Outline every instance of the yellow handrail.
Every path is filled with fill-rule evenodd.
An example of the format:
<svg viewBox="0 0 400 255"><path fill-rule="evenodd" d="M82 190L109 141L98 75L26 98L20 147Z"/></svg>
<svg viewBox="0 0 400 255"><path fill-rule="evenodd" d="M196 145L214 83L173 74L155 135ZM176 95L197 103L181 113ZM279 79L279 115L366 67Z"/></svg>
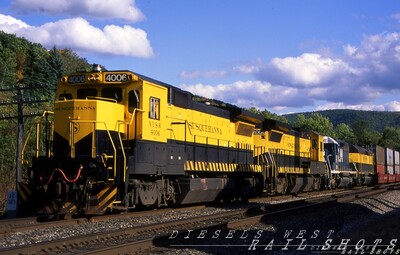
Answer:
<svg viewBox="0 0 400 255"><path fill-rule="evenodd" d="M31 133L33 129L34 125L32 123L32 125L29 131L28 130L27 138L25 140L24 145L21 152L21 160L22 164L24 162L24 158L25 150L29 140Z"/></svg>
<svg viewBox="0 0 400 255"><path fill-rule="evenodd" d="M123 155L123 179L125 183L126 181L126 156L122 139L120 130L120 126L126 123L123 121L119 121L118 126L118 133L119 141L121 146L121 150Z"/></svg>
<svg viewBox="0 0 400 255"><path fill-rule="evenodd" d="M22 149L21 154L21 161L24 162L25 151L29 141L29 139L34 127L35 124L36 126L36 140L35 153L35 157L38 158L39 156L40 138L39 140L40 132L40 126L42 123L40 120L40 118L42 118L50 114L54 114L54 112L50 111L44 111L42 115L36 118L36 122L32 124L29 130ZM48 151L46 152L48 157L50 156L50 152Z"/></svg>

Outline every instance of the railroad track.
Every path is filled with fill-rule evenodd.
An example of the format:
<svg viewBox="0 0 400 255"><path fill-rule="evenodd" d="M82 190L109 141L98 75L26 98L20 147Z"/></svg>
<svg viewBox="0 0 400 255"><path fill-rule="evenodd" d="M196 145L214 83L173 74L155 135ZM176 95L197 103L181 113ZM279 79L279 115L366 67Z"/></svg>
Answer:
<svg viewBox="0 0 400 255"><path fill-rule="evenodd" d="M195 206L176 208L164 208L156 210L148 210L126 213L105 215L88 217L80 217L72 219L43 221L44 222L37 221L36 217L21 218L0 220L0 236L4 236L11 233L22 232L41 229L56 227L68 226L89 223L105 221L115 219L121 219L133 217L140 217L146 215L150 213L155 214L160 214L167 213L171 211L188 210L195 210L201 208L205 208L207 205L195 205Z"/></svg>
<svg viewBox="0 0 400 255"><path fill-rule="evenodd" d="M371 187L361 190L340 192L341 194L326 195L318 198L313 198L295 201L285 204L266 207L262 205L259 209L264 212L254 216L248 216L241 219L230 219L221 223L211 224L207 226L202 226L178 231L180 236L200 236L207 231L214 229L236 229L245 226L270 220L271 217L284 216L291 213L312 209L318 207L325 207L339 203L343 203L353 201L357 199L375 195L394 189L398 189L400 185L383 185L379 187ZM88 252L82 254L89 255L126 254L140 254L148 251L155 246L181 247L182 245L176 243L176 240L172 240L175 232L171 232L166 235L162 235L124 244L118 245L113 247L109 247ZM192 234L195 230L199 233Z"/></svg>
<svg viewBox="0 0 400 255"><path fill-rule="evenodd" d="M184 206L177 208L163 208L150 211L148 210L131 212L127 213L106 215L87 217L79 217L71 219L42 221L37 221L37 217L32 217L0 220L0 237L12 233L57 227L76 225L83 224L90 222L94 222L105 221L113 219L121 219L133 217L140 217L152 213L167 213L173 210L175 211L184 210L193 210L205 207L209 205L195 205L193 206ZM253 199L248 200L251 203L270 202L274 202L278 203L286 200L293 199L293 195L281 195L279 196L272 196ZM321 195L327 195L345 192L341 190L329 190L325 191L318 191L300 194L301 195L295 195L300 199Z"/></svg>
<svg viewBox="0 0 400 255"><path fill-rule="evenodd" d="M11 232L12 230L18 227L23 226L35 225L37 224L36 217L28 217L26 218L22 218L8 219L4 219L0 220L0 235Z"/></svg>
<svg viewBox="0 0 400 255"><path fill-rule="evenodd" d="M14 221L7 222L8 220L1 221L0 228L0 237L12 233L20 232L29 231L48 228L54 227L58 227L76 225L85 223L89 222L89 219L85 218L72 219L68 220L51 221L45 222L37 222L35 218L21 218Z"/></svg>
<svg viewBox="0 0 400 255"><path fill-rule="evenodd" d="M146 225L133 228L129 228L120 230L109 231L102 233L97 233L92 235L71 237L65 239L52 241L5 249L1 249L0 252L2 255L11 254L35 254L40 253L48 254L57 252L62 254L63 250L74 253L76 251L80 253L84 251L89 243L92 245L97 246L101 245L106 242L109 243L113 243L119 240L129 240L133 242L139 241L144 237L152 237L167 230L185 227L194 227L200 224L207 225L210 219L216 220L217 215L210 215L208 216L200 216L196 218L191 218L180 220ZM232 217L243 213L233 212L222 213L218 215L221 220Z"/></svg>
<svg viewBox="0 0 400 255"><path fill-rule="evenodd" d="M181 234L189 230L193 231L201 229L222 228L236 228L242 225L257 223L269 218L309 209L325 206L329 206L335 203L349 202L356 199L373 195L384 192L390 189L395 189L399 186L389 185L372 188L360 190L351 190L334 194L328 194L316 198L312 197L286 203L266 206L262 205L256 207L211 215L159 223L145 225L136 227L98 233L89 235L72 237L64 239L23 246L13 247L0 250L0 254L47 254L56 253L60 254L67 253L92 254L120 254L139 253L156 246L165 246L172 241L168 239L173 231L177 231ZM125 215L118 217L128 217ZM95 220L101 221L101 218Z"/></svg>

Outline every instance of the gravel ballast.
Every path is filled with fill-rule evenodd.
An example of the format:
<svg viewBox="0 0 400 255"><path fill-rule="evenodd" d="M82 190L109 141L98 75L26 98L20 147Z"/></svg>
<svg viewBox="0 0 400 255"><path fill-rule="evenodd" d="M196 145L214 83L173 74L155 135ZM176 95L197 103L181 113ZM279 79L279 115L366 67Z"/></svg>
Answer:
<svg viewBox="0 0 400 255"><path fill-rule="evenodd" d="M176 235L171 233L175 242L168 248L159 248L154 250L154 254L230 254L356 254L400 254L400 191L394 190L367 198L362 199L349 203L341 203L319 210L313 209L303 213L292 213L283 217L279 216L269 218L265 222L237 229L218 229L206 232L196 231Z"/></svg>
<svg viewBox="0 0 400 255"><path fill-rule="evenodd" d="M178 231L169 233L174 243L166 247L159 247L149 253L156 254L258 254L361 254L362 250L366 254L400 254L400 191L393 190L368 198L361 199L351 203L342 203L319 210L311 209L304 213L293 213L283 216L269 217L265 222L243 227L239 229L221 229L193 231L189 234ZM30 244L82 235L132 227L210 214L237 209L205 208L197 210L182 210L160 215L153 215L88 223L64 227L58 227L9 234L0 238L0 249L19 245Z"/></svg>

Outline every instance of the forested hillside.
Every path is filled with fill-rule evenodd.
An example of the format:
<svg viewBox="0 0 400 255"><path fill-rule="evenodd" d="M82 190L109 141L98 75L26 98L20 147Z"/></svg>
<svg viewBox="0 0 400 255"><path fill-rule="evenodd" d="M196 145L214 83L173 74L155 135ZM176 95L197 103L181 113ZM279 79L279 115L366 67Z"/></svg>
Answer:
<svg viewBox="0 0 400 255"><path fill-rule="evenodd" d="M331 137L342 139L353 144L362 146L373 145L377 144L382 146L391 148L396 150L400 150L400 112L385 112L367 111L345 110L331 110L325 111L285 115L286 118L291 125L316 131L324 135L333 136Z"/></svg>
<svg viewBox="0 0 400 255"><path fill-rule="evenodd" d="M15 175L17 144L17 132L18 100L22 100L23 112L23 120L24 140L36 117L46 110L52 110L55 91L58 79L65 74L73 71L77 68L89 68L90 66L85 58L80 58L76 53L69 49L58 49L54 48L50 50L43 48L40 44L36 44L9 34L0 31L0 146L1 150L0 157L0 213L5 201L5 191L14 187L15 183Z"/></svg>
<svg viewBox="0 0 400 255"><path fill-rule="evenodd" d="M388 127L400 127L400 112L393 112L371 111L350 110L344 109L340 109L338 110L330 110L320 111L316 112L329 119L335 127L341 123L345 123L351 126L351 125L360 120L364 121L368 124L369 128L378 132L382 132ZM283 116L291 123L295 123L296 117L300 114L288 114ZM312 111L307 113L300 113L307 117L311 115Z"/></svg>
<svg viewBox="0 0 400 255"><path fill-rule="evenodd" d="M341 139L353 144L362 146L375 145L379 145L393 149L400 150L400 112L381 112L367 111L345 110L331 110L315 112L301 113L278 116L265 109L263 111L253 108L248 109L253 112L264 116L267 118L275 119L289 124L293 127L301 128L315 131L323 135Z"/></svg>

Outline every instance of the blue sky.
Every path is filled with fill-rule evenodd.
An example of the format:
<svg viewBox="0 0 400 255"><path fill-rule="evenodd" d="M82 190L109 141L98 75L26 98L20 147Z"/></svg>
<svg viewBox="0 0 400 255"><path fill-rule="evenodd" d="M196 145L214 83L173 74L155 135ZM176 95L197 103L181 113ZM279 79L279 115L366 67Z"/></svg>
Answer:
<svg viewBox="0 0 400 255"><path fill-rule="evenodd" d="M279 114L330 109L349 109L391 111L400 111L400 2L391 0L254 0L250 1L226 0L65 0L2 0L0 4L0 30L40 43L47 48L71 48L91 63L99 63L109 69L124 69L131 70L189 91L195 94L217 99L244 107L255 107Z"/></svg>

